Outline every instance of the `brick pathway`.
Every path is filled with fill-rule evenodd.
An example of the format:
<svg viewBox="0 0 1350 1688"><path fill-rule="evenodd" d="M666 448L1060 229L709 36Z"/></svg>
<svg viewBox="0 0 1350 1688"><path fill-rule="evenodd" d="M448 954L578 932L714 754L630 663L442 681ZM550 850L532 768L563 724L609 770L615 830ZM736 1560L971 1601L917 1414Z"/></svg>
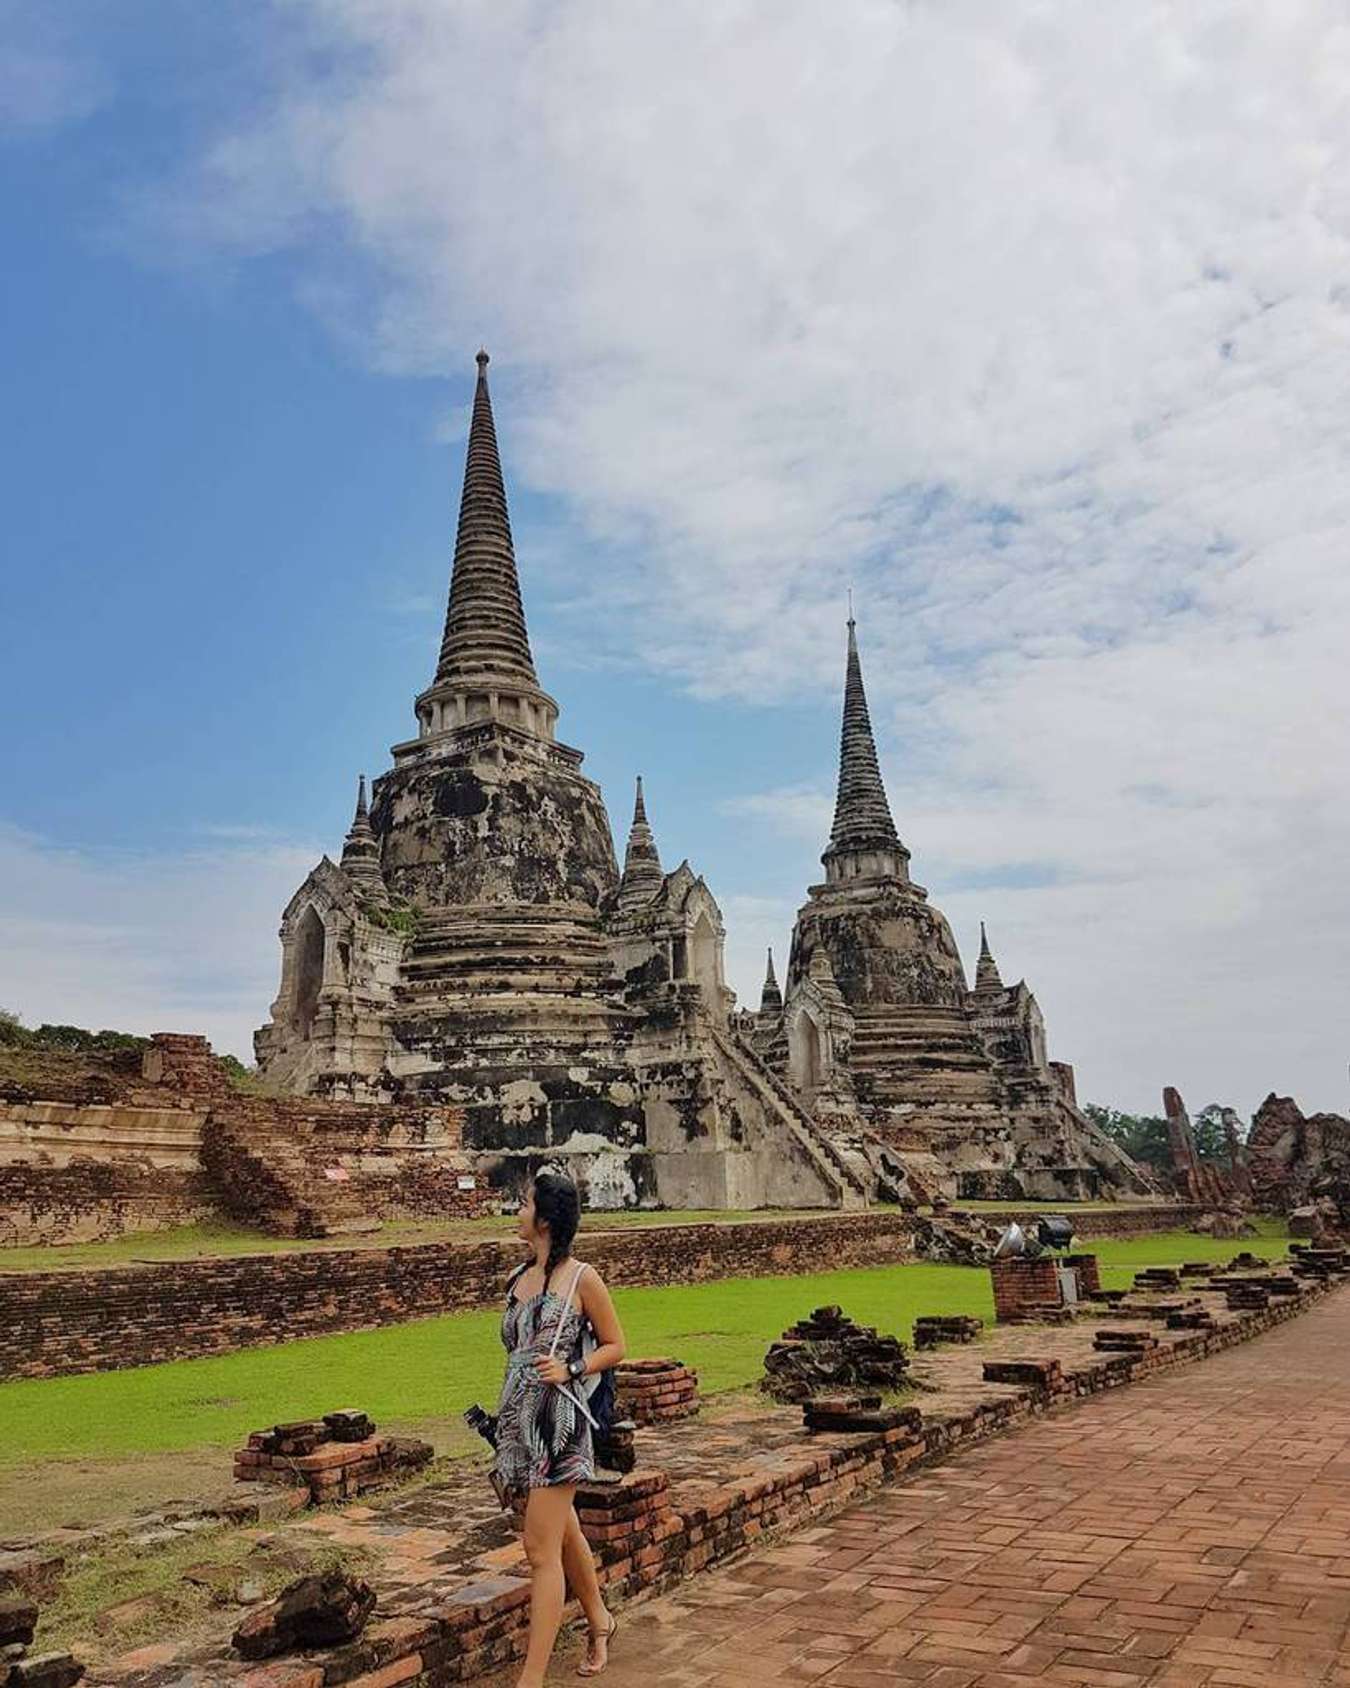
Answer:
<svg viewBox="0 0 1350 1688"><path fill-rule="evenodd" d="M758 1688L778 1683L820 1683L825 1688L1023 1688L1034 1682L1096 1688L1350 1684L1350 1298L1341 1292L1293 1324L1200 1365L1109 1395L972 1451L753 1557L626 1613L606 1688ZM556 1681L573 1680L574 1652L555 1664Z"/></svg>

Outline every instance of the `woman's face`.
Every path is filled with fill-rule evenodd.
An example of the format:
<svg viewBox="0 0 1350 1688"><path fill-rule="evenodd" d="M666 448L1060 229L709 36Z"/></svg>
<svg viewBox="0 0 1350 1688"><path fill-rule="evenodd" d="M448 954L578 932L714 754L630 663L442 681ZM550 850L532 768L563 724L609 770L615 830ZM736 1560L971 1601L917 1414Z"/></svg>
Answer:
<svg viewBox="0 0 1350 1688"><path fill-rule="evenodd" d="M517 1235L521 1240L531 1243L538 1241L540 1233L537 1227L533 1184L527 1190L518 1212Z"/></svg>

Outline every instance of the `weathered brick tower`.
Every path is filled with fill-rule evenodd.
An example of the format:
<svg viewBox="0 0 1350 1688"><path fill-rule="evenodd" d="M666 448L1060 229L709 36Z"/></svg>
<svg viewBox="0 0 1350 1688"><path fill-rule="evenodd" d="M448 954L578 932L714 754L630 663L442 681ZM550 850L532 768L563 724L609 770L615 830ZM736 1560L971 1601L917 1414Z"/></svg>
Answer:
<svg viewBox="0 0 1350 1688"><path fill-rule="evenodd" d="M569 1159L595 1205L837 1205L862 1201L863 1192L830 1143L728 1027L731 998L722 981L723 922L710 890L686 863L664 874L639 791L624 875L620 878L601 790L581 772L582 754L555 739L558 705L540 686L530 649L487 380L488 355L480 351L446 623L433 682L415 698L418 737L393 747L393 768L375 781L368 811L363 787L340 863L323 858L283 914L281 989L255 1045L264 1075L293 1093L456 1102L465 1112L464 1145L482 1154L485 1174L502 1185L519 1184L540 1159Z"/></svg>

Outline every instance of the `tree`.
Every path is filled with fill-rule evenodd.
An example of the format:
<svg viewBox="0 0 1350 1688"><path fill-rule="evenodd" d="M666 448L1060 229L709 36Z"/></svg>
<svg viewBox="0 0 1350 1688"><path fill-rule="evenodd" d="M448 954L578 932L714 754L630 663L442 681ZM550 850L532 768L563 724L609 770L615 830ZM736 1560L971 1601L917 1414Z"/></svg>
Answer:
<svg viewBox="0 0 1350 1688"><path fill-rule="evenodd" d="M22 1025L22 1015L0 1006L0 1046L17 1046L25 1044L31 1040L32 1034Z"/></svg>
<svg viewBox="0 0 1350 1688"><path fill-rule="evenodd" d="M1171 1159L1166 1120L1156 1116L1135 1116L1116 1109L1088 1103L1083 1110L1131 1159L1164 1171L1171 1169Z"/></svg>
<svg viewBox="0 0 1350 1688"><path fill-rule="evenodd" d="M1227 1136L1224 1125L1224 1113L1232 1111L1217 1103L1210 1103L1198 1114L1192 1123L1200 1159L1227 1163L1228 1157ZM1245 1132L1239 1131L1239 1140L1245 1140Z"/></svg>

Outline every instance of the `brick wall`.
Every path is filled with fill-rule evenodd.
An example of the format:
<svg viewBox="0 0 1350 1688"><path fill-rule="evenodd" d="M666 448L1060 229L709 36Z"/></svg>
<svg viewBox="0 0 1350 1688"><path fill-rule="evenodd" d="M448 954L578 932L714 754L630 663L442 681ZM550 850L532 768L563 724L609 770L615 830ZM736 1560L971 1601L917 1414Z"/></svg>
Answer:
<svg viewBox="0 0 1350 1688"><path fill-rule="evenodd" d="M1027 1309L1036 1306L1057 1305L1061 1300L1054 1258L1048 1256L1033 1260L1014 1258L996 1261L991 1268L996 1320L1000 1322L1013 1322L1023 1317Z"/></svg>
<svg viewBox="0 0 1350 1688"><path fill-rule="evenodd" d="M508 1271L521 1259L520 1245L504 1240L290 1253L79 1271L0 1274L0 1377L46 1376L120 1368L392 1323L497 1303ZM909 1258L910 1227L903 1214L885 1213L720 1225L672 1226L583 1234L580 1251L613 1285L672 1284L887 1264Z"/></svg>

